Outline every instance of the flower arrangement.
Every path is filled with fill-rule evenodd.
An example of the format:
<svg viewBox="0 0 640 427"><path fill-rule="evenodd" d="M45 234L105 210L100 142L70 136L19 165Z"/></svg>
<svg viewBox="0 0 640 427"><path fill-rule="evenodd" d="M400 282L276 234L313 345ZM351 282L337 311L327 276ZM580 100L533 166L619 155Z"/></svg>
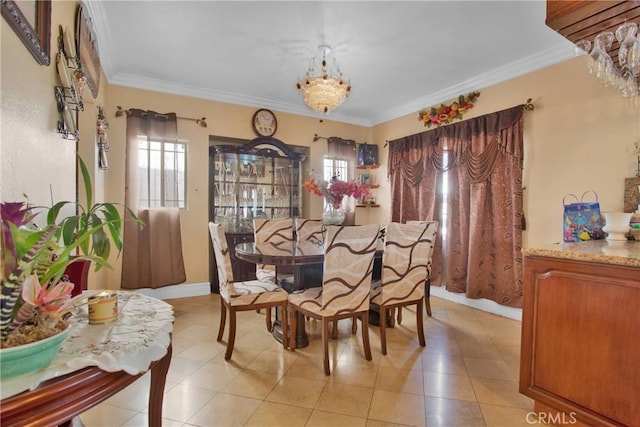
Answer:
<svg viewBox="0 0 640 427"><path fill-rule="evenodd" d="M334 208L340 208L344 196L351 196L357 199L362 197L369 198L369 190L366 185L357 183L354 181L344 181L340 180L336 177L333 177L330 182L324 181L317 182L313 177L304 181L304 187L309 192L325 198Z"/></svg>
<svg viewBox="0 0 640 427"><path fill-rule="evenodd" d="M474 104L480 95L480 92L474 91L465 96L461 94L457 100L448 105L442 104L438 107L432 107L429 109L423 109L418 112L418 120L424 122L424 127L439 126L450 123L454 120L461 120L465 112L474 107Z"/></svg>
<svg viewBox="0 0 640 427"><path fill-rule="evenodd" d="M59 202L49 209L36 208L25 202L4 202L0 204L1 235L2 243L0 273L0 346L4 348L37 341L56 334L67 327L60 313L65 309L74 285L64 276L67 267L79 259L94 261L96 270L107 265L112 242L120 252L122 245L121 239L123 219L114 205L109 203L94 203L89 209L71 202ZM91 203L92 197L91 184L86 166L78 156L79 166L83 176L87 199ZM58 219L59 214L66 204L75 204L79 214ZM46 219L47 225L41 229L32 222L39 214ZM141 222L129 210L135 220Z"/></svg>

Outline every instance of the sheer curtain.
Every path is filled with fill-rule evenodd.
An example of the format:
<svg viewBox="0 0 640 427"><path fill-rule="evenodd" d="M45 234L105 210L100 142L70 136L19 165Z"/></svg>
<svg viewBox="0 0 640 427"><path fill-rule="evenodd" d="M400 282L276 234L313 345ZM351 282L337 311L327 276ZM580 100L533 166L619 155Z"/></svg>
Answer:
<svg viewBox="0 0 640 427"><path fill-rule="evenodd" d="M139 190L140 186L138 154L138 136L143 136L148 139L177 140L177 118L175 113L163 114L135 109L130 109L127 118L125 189L125 203L145 223L141 230L134 221L125 221L124 233L122 272L122 289L155 288L185 282L186 278L182 251L179 208L139 208Z"/></svg>
<svg viewBox="0 0 640 427"><path fill-rule="evenodd" d="M445 284L447 290L464 294L470 298L486 298L507 306L522 307L522 217L523 105L407 137L391 142L388 167L392 197L392 221L423 220L437 219L441 221L441 232L434 252L432 284Z"/></svg>

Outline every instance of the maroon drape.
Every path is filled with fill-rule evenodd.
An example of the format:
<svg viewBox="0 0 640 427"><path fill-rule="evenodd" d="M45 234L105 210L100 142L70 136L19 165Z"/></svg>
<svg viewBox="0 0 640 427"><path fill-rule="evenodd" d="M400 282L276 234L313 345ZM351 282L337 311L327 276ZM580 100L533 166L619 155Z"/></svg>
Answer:
<svg viewBox="0 0 640 427"><path fill-rule="evenodd" d="M392 221L423 220L437 219L442 223L434 255L432 284L444 283L449 291L465 293L469 298L486 298L507 306L522 307L522 174L523 152L523 105L410 136L391 142L388 167L392 200Z"/></svg>

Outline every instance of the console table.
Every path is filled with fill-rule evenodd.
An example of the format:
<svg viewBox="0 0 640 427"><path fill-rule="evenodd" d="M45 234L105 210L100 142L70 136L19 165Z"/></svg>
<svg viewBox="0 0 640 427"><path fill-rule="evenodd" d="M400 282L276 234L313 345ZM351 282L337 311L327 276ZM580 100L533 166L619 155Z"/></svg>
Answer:
<svg viewBox="0 0 640 427"><path fill-rule="evenodd" d="M59 353L49 367L37 373L1 381L0 423L4 426L49 425L62 424L115 394L144 375L147 371L151 371L151 381L149 403L149 426L161 426L163 396L166 376L170 363L172 351L171 334L174 317L172 307L165 302L132 292L118 291L119 316L116 322L100 325L88 325L87 305L80 306L72 319L71 330Z"/></svg>

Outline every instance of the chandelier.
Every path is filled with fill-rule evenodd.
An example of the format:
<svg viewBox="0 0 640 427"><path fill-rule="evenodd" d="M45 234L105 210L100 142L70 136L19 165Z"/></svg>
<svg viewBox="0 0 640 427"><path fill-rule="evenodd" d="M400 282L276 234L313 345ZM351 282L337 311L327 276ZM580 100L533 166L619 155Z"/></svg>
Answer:
<svg viewBox="0 0 640 427"><path fill-rule="evenodd" d="M322 52L322 61L316 64L316 57L312 58L307 71L306 75L297 82L297 87L303 94L305 104L314 110L325 113L327 113L341 105L348 95L351 89L349 82L346 82L342 75L336 59L333 56L330 66L327 61L327 56L332 51L329 45L319 45L318 50Z"/></svg>
<svg viewBox="0 0 640 427"><path fill-rule="evenodd" d="M587 62L588 73L595 74L605 87L612 87L618 90L623 97L630 98L637 104L640 97L640 89L638 82L640 75L640 41L637 37L638 25L632 22L625 22L616 29L615 33L611 31L606 31L597 35L592 44L588 39L581 40L576 43L577 47L588 54ZM612 58L608 53L617 39L618 45L617 57Z"/></svg>

